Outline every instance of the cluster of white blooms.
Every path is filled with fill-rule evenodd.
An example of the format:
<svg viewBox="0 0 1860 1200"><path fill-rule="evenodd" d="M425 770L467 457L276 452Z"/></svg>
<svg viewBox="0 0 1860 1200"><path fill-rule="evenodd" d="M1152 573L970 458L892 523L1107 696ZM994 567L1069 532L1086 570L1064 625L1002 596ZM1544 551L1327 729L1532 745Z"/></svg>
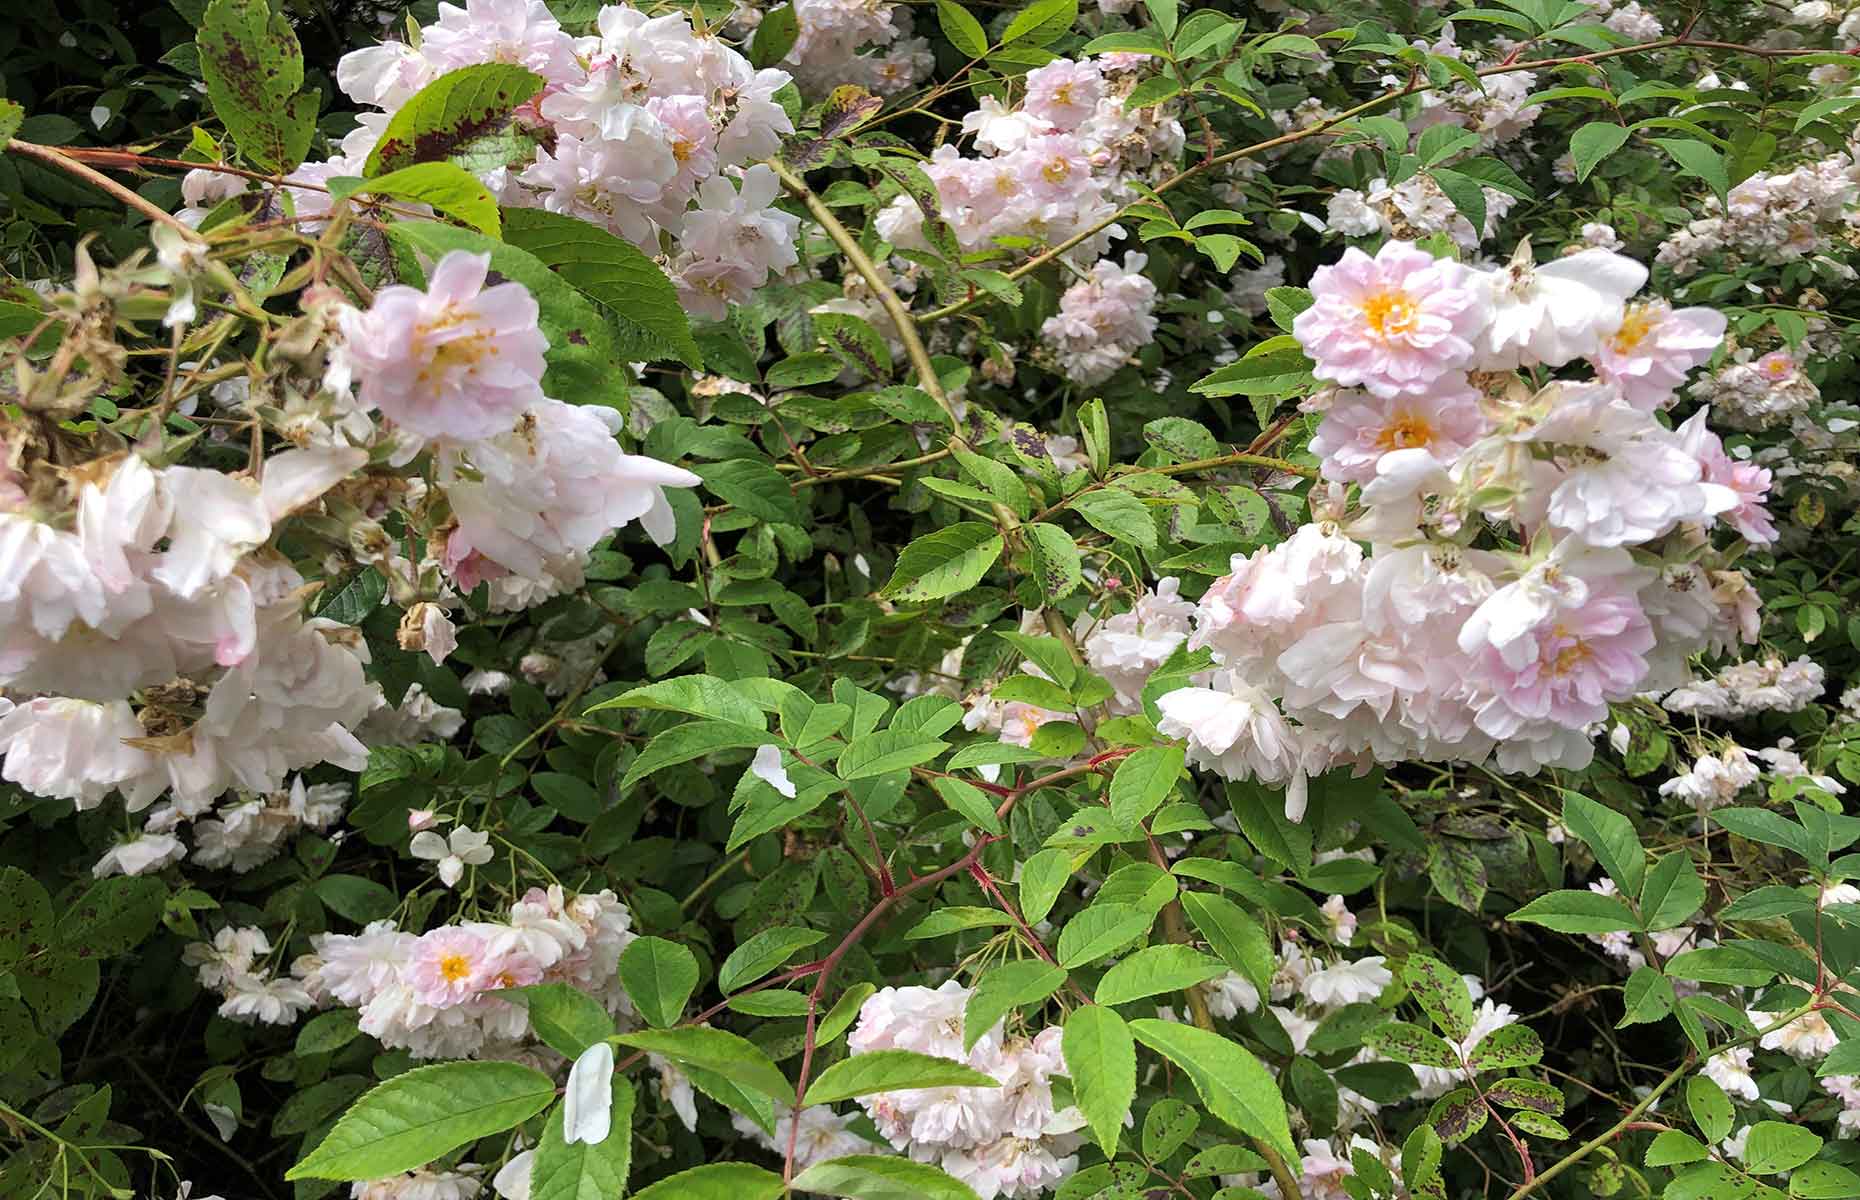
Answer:
<svg viewBox="0 0 1860 1200"><path fill-rule="evenodd" d="M1780 425L1806 412L1820 400L1822 394L1788 350L1776 350L1755 357L1746 349L1739 349L1716 371L1701 374L1687 390L1690 396L1711 406L1715 417L1730 428L1758 430Z"/></svg>
<svg viewBox="0 0 1860 1200"><path fill-rule="evenodd" d="M400 284L380 290L367 311L344 312L342 357L352 362L362 403L385 418L400 462L427 450L433 457L437 487L426 496L426 509L447 514L433 535L443 575L462 592L506 580L501 607L521 607L581 585L587 554L601 538L634 520L661 544L673 538L676 524L664 488L696 486L697 475L650 458L622 453L614 439L620 415L603 406L576 406L543 394L546 340L537 327L538 305L523 285L508 282L486 287L490 256L451 252L438 262L424 291ZM450 626L441 613L418 631L417 644L438 656L435 635L450 645ZM389 554L382 565L418 593L424 572Z"/></svg>
<svg viewBox="0 0 1860 1200"><path fill-rule="evenodd" d="M541 0L468 0L464 7L442 2L437 21L421 29L417 45L391 41L351 52L338 63L337 82L356 103L371 107L331 160L303 165L290 178L298 216L317 216L329 209L330 196L316 189L335 177L361 175L395 113L425 86L459 68L492 63L519 64L542 78L542 94L520 110L514 132L531 151L526 158L489 167L480 175L501 203L573 214L628 239L651 254L668 253L672 276L692 308L721 317L723 301L742 302L774 272L794 265L798 220L771 207L778 188L772 172L758 165L794 127L775 95L791 78L780 69L757 69L721 39L696 32L684 12L653 16L631 6L611 5L600 10L597 35L578 39L566 32ZM201 203L223 196L227 187L202 180L193 187ZM809 9L858 8L825 2Z"/></svg>
<svg viewBox="0 0 1860 1200"><path fill-rule="evenodd" d="M937 187L942 215L964 254L993 250L997 238L1014 237L1057 243L1109 220L1126 194L1128 177L1158 159L1179 155L1184 141L1180 123L1154 106L1127 112L1123 100L1139 80L1136 71L1112 69L1107 59L1057 60L1027 73L1022 104L1011 109L990 96L962 122L980 156L967 155L951 142L939 146L922 168ZM901 249L925 250L922 209L907 195L900 195L876 217L876 228L888 242ZM1071 254L1082 262L1103 254L1116 226L1082 243Z"/></svg>
<svg viewBox="0 0 1860 1200"><path fill-rule="evenodd" d="M1087 277L1069 287L1061 297L1058 313L1044 322L1040 334L1063 374L1077 384L1093 385L1106 380L1152 339L1158 322L1153 312L1157 296L1157 286L1142 274L1148 256L1130 252L1121 266L1107 257L1094 265Z"/></svg>
<svg viewBox="0 0 1860 1200"><path fill-rule="evenodd" d="M1517 199L1509 193L1488 186L1482 189L1487 211L1482 227L1477 230L1431 177L1421 173L1391 187L1384 178L1372 181L1367 192L1344 188L1335 193L1327 203L1325 222L1330 229L1354 238L1377 234L1413 239L1444 231L1463 250L1476 251L1484 239L1492 236Z"/></svg>
<svg viewBox="0 0 1860 1200"><path fill-rule="evenodd" d="M258 927L228 927L219 930L211 942L191 942L183 952L183 963L193 968L202 988L222 994L219 1016L243 1022L283 1025L292 1023L315 1004L313 999L300 981L287 975L276 975L261 961L274 951L268 936Z"/></svg>
<svg viewBox="0 0 1860 1200"><path fill-rule="evenodd" d="M1760 172L1731 188L1724 206L1711 196L1703 201L1706 214L1662 242L1656 260L1681 276L1699 271L1707 258L1724 254L1745 262L1780 263L1821 255L1832 248L1832 239L1860 227L1860 212L1854 208L1860 197L1860 168L1850 153L1839 153L1780 172ZM1852 271L1823 258L1830 269L1851 278Z"/></svg>
<svg viewBox="0 0 1860 1200"><path fill-rule="evenodd" d="M787 1158L792 1144L794 1166L798 1172L815 1163L851 1155L873 1153L876 1148L872 1143L847 1127L857 1118L854 1112L836 1113L826 1105L810 1105L800 1110L797 1117L789 1107L779 1106L770 1131L739 1113L732 1113L732 1123L737 1132L771 1153Z"/></svg>
<svg viewBox="0 0 1860 1200"><path fill-rule="evenodd" d="M979 1037L971 1050L964 1051L964 1010L972 991L951 980L938 987L885 987L867 1000L847 1041L853 1055L875 1050L903 1049L962 1062L998 1080L999 1088L949 1087L873 1093L858 1101L891 1145L921 1161L933 1162L974 1190L981 1200L1015 1200L1047 1193L1075 1172L1085 1119L1076 1107L1056 1108L1052 1088L1053 1077L1067 1075L1059 1027L1048 1027L1030 1038L1008 1036L1000 1023Z"/></svg>
<svg viewBox="0 0 1860 1200"><path fill-rule="evenodd" d="M426 1168L404 1173L390 1178L352 1183L349 1193L350 1200L473 1200L482 1194L483 1184L477 1176L475 1164L465 1163L455 1170Z"/></svg>
<svg viewBox="0 0 1860 1200"><path fill-rule="evenodd" d="M323 1006L359 1009L360 1029L391 1049L404 1049L417 1058L507 1057L536 1049L530 1042L527 1010L493 995L500 989L549 982L567 983L602 1002L611 1013L631 1015L632 1009L616 973L620 953L633 939L630 912L612 892L568 895L558 886L531 890L513 904L503 922L476 921L440 926L420 935L400 930L390 921L373 921L359 935L323 934L311 938L314 952L291 965L309 999Z"/></svg>
<svg viewBox="0 0 1860 1200"><path fill-rule="evenodd" d="M1662 703L1670 711L1704 718L1738 719L1766 712L1798 712L1823 696L1826 684L1824 667L1805 656L1786 662L1776 655L1760 660L1744 660L1727 665L1709 677L1693 681L1668 693Z"/></svg>
<svg viewBox="0 0 1860 1200"><path fill-rule="evenodd" d="M355 629L301 615L308 590L300 574L266 547L276 525L349 475L367 459L361 450L287 450L265 461L257 478L191 467L156 467L134 452L100 459L68 472L39 476L44 485L0 501L0 685L22 701L0 700L0 752L6 753L4 776L29 791L92 809L114 790L137 812L168 791L180 818L200 817L229 788L265 794L281 790L289 772L326 762L359 771L367 751L351 732L379 702L379 693L363 676L368 650Z"/></svg>
<svg viewBox="0 0 1860 1200"><path fill-rule="evenodd" d="M839 86L856 85L887 96L905 91L927 76L935 65L928 39L913 35L913 20L907 5L876 0L794 0L792 7L799 29L794 44L779 64L791 73L798 87L811 96L821 96ZM747 33L758 29L765 14L764 7L738 0L730 20L731 30Z"/></svg>
<svg viewBox="0 0 1860 1200"><path fill-rule="evenodd" d="M1313 520L1284 542L1243 556L1201 597L1189 646L1211 651L1216 672L1160 699L1162 733L1187 739L1190 761L1226 777L1286 786L1288 814L1302 813L1306 776L1335 766L1422 760L1494 762L1504 771L1586 766L1594 752L1587 728L1606 717L1609 703L1685 682L1689 656L1752 636L1749 585L1719 560L1702 531L1722 525L1749 542L1775 538L1763 508L1769 472L1731 459L1699 413L1673 430L1658 419L1691 369L1708 359L1726 329L1722 314L1633 298L1648 276L1641 264L1595 248L1537 266L1523 248L1508 266L1482 272L1389 241L1373 258L1355 249L1312 278L1313 302L1293 328L1320 378L1335 384L1312 446L1331 491L1313 495ZM1586 358L1596 378L1530 388L1514 372L1519 367L1560 368ZM1477 545L1488 524L1524 548L1513 553Z"/></svg>
<svg viewBox="0 0 1860 1200"><path fill-rule="evenodd" d="M1448 125L1479 134L1478 150L1486 152L1517 139L1535 124L1543 108L1529 99L1538 89L1534 72L1514 71L1483 77L1477 85L1457 81L1451 88L1426 91L1418 95L1419 114L1407 123L1415 135L1434 125ZM1480 49L1457 45L1453 25L1444 25L1439 39L1431 44L1417 40L1414 45L1423 51L1480 66ZM1397 76L1383 76L1382 86L1393 89L1404 87L1406 81Z"/></svg>

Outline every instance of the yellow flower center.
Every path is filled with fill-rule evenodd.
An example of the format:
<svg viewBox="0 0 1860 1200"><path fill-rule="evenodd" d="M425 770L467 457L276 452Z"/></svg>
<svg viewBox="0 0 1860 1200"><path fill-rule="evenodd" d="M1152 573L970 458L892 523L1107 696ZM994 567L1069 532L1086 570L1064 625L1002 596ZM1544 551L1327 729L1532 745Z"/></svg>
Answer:
<svg viewBox="0 0 1860 1200"><path fill-rule="evenodd" d="M466 980L472 972L472 963L464 954L452 953L444 956L440 959L438 965L441 976L447 983L456 983Z"/></svg>
<svg viewBox="0 0 1860 1200"><path fill-rule="evenodd" d="M1067 178L1071 170L1071 166L1065 158L1056 156L1043 167L1042 174L1045 179L1054 184L1060 184Z"/></svg>
<svg viewBox="0 0 1860 1200"><path fill-rule="evenodd" d="M1570 643L1557 652L1549 664L1551 674L1559 678L1568 674L1592 658L1592 651L1580 638L1576 638L1565 626L1559 624L1553 628L1553 636L1558 640L1570 639Z"/></svg>
<svg viewBox="0 0 1860 1200"><path fill-rule="evenodd" d="M1054 90L1053 98L1055 103L1061 105L1073 105L1072 84L1063 84Z"/></svg>
<svg viewBox="0 0 1860 1200"><path fill-rule="evenodd" d="M677 139L672 142L671 148L676 162L683 164L687 162L694 152L695 147L692 142L681 139Z"/></svg>
<svg viewBox="0 0 1860 1200"><path fill-rule="evenodd" d="M1414 414L1403 414L1379 432L1375 440L1376 448L1385 452L1404 449L1430 446L1435 437L1435 430L1424 418Z"/></svg>
<svg viewBox="0 0 1860 1200"><path fill-rule="evenodd" d="M1370 329L1378 336L1385 337L1406 333L1411 330L1416 314L1415 306L1407 294L1399 290L1389 290L1373 294L1364 300L1362 307L1364 318Z"/></svg>
<svg viewBox="0 0 1860 1200"><path fill-rule="evenodd" d="M1611 338L1611 348L1618 354L1627 354L1640 345L1652 330L1654 323L1654 313L1649 305L1636 305L1629 308L1621 326Z"/></svg>

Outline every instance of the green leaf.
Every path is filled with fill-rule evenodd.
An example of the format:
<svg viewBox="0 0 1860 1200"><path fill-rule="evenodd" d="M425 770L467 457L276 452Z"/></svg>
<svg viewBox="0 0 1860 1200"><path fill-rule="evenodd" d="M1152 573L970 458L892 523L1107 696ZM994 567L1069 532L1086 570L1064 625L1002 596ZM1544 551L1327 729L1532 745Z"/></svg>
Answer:
<svg viewBox="0 0 1860 1200"><path fill-rule="evenodd" d="M1124 109L1130 112L1164 103L1182 93L1182 82L1172 74L1165 73L1149 77L1137 85L1124 99Z"/></svg>
<svg viewBox="0 0 1860 1200"><path fill-rule="evenodd" d="M1079 8L1077 0L1034 0L1029 5L1018 12L1009 23L1002 37L1002 45L1021 48L1044 47L1071 29L1078 20Z"/></svg>
<svg viewBox="0 0 1860 1200"><path fill-rule="evenodd" d="M1541 1060L1544 1052L1542 1042L1534 1032L1526 1026L1520 1024L1502 1027L1485 1036L1468 1055L1468 1062L1475 1070L1486 1071L1508 1069L1533 1065Z"/></svg>
<svg viewBox="0 0 1860 1200"><path fill-rule="evenodd" d="M1602 933L1637 930L1640 924L1621 899L1588 891L1560 890L1539 897L1509 915L1508 920L1536 924L1563 933Z"/></svg>
<svg viewBox="0 0 1860 1200"><path fill-rule="evenodd" d="M1615 1028L1622 1028L1635 1024L1661 1021L1673 1012L1676 994L1671 981L1658 971L1649 967L1640 967L1632 973L1624 990L1623 1014Z"/></svg>
<svg viewBox="0 0 1860 1200"><path fill-rule="evenodd" d="M1828 1161L1815 1161L1806 1164L1792 1174L1789 1181L1790 1195L1798 1200L1849 1200L1860 1195L1860 1175L1846 1167Z"/></svg>
<svg viewBox="0 0 1860 1200"><path fill-rule="evenodd" d="M1706 897L1705 887L1690 856L1685 851L1675 851L1657 859L1642 888L1639 909L1647 931L1667 930L1682 924L1702 907Z"/></svg>
<svg viewBox="0 0 1860 1200"><path fill-rule="evenodd" d="M1678 1130L1666 1130L1659 1134L1648 1148L1645 1158L1645 1165L1651 1167L1661 1167L1701 1161L1710 1157L1711 1151L1691 1135Z"/></svg>
<svg viewBox="0 0 1860 1200"><path fill-rule="evenodd" d="M372 1180L420 1168L452 1150L493 1134L505 1132L540 1112L552 1102L557 1092L552 1079L526 1066L508 1062L478 1061L447 1063L417 1068L396 1076L366 1093L340 1118L325 1139L286 1173L286 1179Z"/></svg>
<svg viewBox="0 0 1860 1200"><path fill-rule="evenodd" d="M1364 1038L1364 1045L1392 1061L1426 1066L1447 1070L1459 1070L1462 1065L1457 1049L1436 1034L1413 1023L1396 1021L1384 1024L1370 1031Z"/></svg>
<svg viewBox="0 0 1860 1200"><path fill-rule="evenodd" d="M1082 557L1072 535L1057 525L1041 522L1022 525L1045 598L1051 602L1062 599L1083 584Z"/></svg>
<svg viewBox="0 0 1860 1200"><path fill-rule="evenodd" d="M17 135L25 118L25 109L16 101L0 98L0 143L10 140Z"/></svg>
<svg viewBox="0 0 1860 1200"><path fill-rule="evenodd" d="M995 1088L1000 1084L992 1077L967 1065L948 1059L901 1049L883 1049L852 1055L822 1072L808 1087L804 1101L805 1105L826 1104L881 1092L947 1087Z"/></svg>
<svg viewBox="0 0 1860 1200"><path fill-rule="evenodd" d="M900 554L893 575L880 594L891 599L919 602L941 599L963 593L977 585L1005 548L1003 540L992 526L976 522L961 522L925 535L908 544Z"/></svg>
<svg viewBox="0 0 1860 1200"><path fill-rule="evenodd" d="M1668 153L1685 174L1698 178L1710 187L1722 205L1728 204L1727 196L1730 185L1727 168L1721 154L1703 142L1686 139L1654 139L1655 143Z"/></svg>
<svg viewBox="0 0 1860 1200"><path fill-rule="evenodd" d="M1719 1085L1706 1076L1698 1075L1687 1080L1686 1099L1688 1110L1709 1143L1714 1145L1722 1141L1731 1132L1734 1116L1731 1102Z"/></svg>
<svg viewBox="0 0 1860 1200"><path fill-rule="evenodd" d="M763 1050L745 1039L722 1030L699 1026L685 1026L673 1029L643 1031L619 1035L617 1042L638 1049L659 1054L679 1064L695 1066L784 1102L792 1103L795 1090Z"/></svg>
<svg viewBox="0 0 1860 1200"><path fill-rule="evenodd" d="M1625 144L1631 132L1624 126L1612 122L1596 121L1584 125L1572 136L1570 148L1578 181L1584 181L1598 164Z"/></svg>
<svg viewBox="0 0 1860 1200"><path fill-rule="evenodd" d="M1100 980L1095 993L1097 1005L1114 1006L1155 995L1186 990L1198 984L1225 974L1228 969L1227 964L1185 945L1165 944L1145 948L1113 965Z"/></svg>
<svg viewBox="0 0 1860 1200"><path fill-rule="evenodd" d="M616 708L635 708L684 713L718 720L766 731L766 720L762 710L727 681L703 674L678 677L639 687L593 705L583 711L590 713Z"/></svg>
<svg viewBox="0 0 1860 1200"><path fill-rule="evenodd" d="M1136 1092L1136 1059L1131 1030L1114 1011L1100 1003L1075 1009L1066 1020L1061 1044L1074 1086L1074 1098L1107 1158L1115 1157L1120 1133Z"/></svg>
<svg viewBox="0 0 1860 1200"><path fill-rule="evenodd" d="M1742 1160L1743 1169L1753 1174L1764 1175L1787 1171L1805 1163L1819 1152L1824 1140L1811 1130L1800 1126L1774 1121L1763 1121L1752 1127Z"/></svg>
<svg viewBox="0 0 1860 1200"><path fill-rule="evenodd" d="M967 1003L964 1014L964 1051L970 1050L979 1039L991 1030L1012 1010L1044 1000L1064 984L1068 974L1064 969L1038 960L1026 960L1002 964L987 971L978 982Z"/></svg>
<svg viewBox="0 0 1860 1200"><path fill-rule="evenodd" d="M1155 521L1146 505L1131 493L1116 488L1106 488L1083 493L1073 500L1072 507L1091 525L1114 538L1132 543L1144 549L1155 549L1160 543Z"/></svg>
<svg viewBox="0 0 1860 1200"><path fill-rule="evenodd" d="M1109 788L1109 803L1112 814L1121 824L1134 825L1149 817L1172 793L1183 773L1186 749L1180 745L1142 748L1123 760L1118 766Z"/></svg>
<svg viewBox="0 0 1860 1200"><path fill-rule="evenodd" d="M607 1138L595 1144L565 1142L563 1129L565 1109L560 1105L552 1112L536 1151L530 1179L529 1200L611 1200L624 1194L631 1164L633 1118L636 1100L631 1083L617 1072L612 1078L611 1130Z"/></svg>
<svg viewBox="0 0 1860 1200"><path fill-rule="evenodd" d="M569 984L557 982L501 990L497 995L527 1009L532 1030L550 1048L572 1060L593 1044L606 1040L615 1033L613 1019L602 1004Z"/></svg>
<svg viewBox="0 0 1860 1200"><path fill-rule="evenodd" d="M773 67L784 59L793 48L800 31L800 24L794 4L789 3L765 12L757 26L750 43L748 56L753 66L762 69Z"/></svg>
<svg viewBox="0 0 1860 1200"><path fill-rule="evenodd" d="M784 1194L786 1188L780 1175L747 1163L709 1163L663 1179L635 1193L631 1200L774 1200Z"/></svg>
<svg viewBox="0 0 1860 1200"><path fill-rule="evenodd" d="M796 1176L793 1186L796 1192L855 1198L859 1200L978 1200L977 1194L968 1186L932 1165L889 1154L872 1154L843 1157L815 1164ZM698 1200L682 1196L679 1200Z"/></svg>
<svg viewBox="0 0 1860 1200"><path fill-rule="evenodd" d="M658 937L635 938L622 953L619 960L619 976L634 1006L651 1026L662 1028L676 1024L699 977L699 969L695 958L687 948ZM532 1020L536 1020L536 1010L532 1004ZM603 1037L613 1034L610 1027Z"/></svg>
<svg viewBox="0 0 1860 1200"><path fill-rule="evenodd" d="M704 757L721 750L758 747L770 741L767 730L722 720L697 720L675 726L653 737L628 768L620 783L621 792L628 792L635 783L666 767Z"/></svg>
<svg viewBox="0 0 1860 1200"><path fill-rule="evenodd" d="M1180 900L1184 911L1201 935L1229 966L1254 986L1262 996L1268 994L1276 967L1276 957L1269 937L1257 921L1230 899L1211 892L1190 891L1181 893Z"/></svg>
<svg viewBox="0 0 1860 1200"><path fill-rule="evenodd" d="M291 171L303 161L313 135L318 108L317 94L300 92L305 77L302 50L288 19L265 0L215 0L207 6L196 37L200 68L213 109L245 157L263 169L281 173Z"/></svg>
<svg viewBox="0 0 1860 1200"><path fill-rule="evenodd" d="M780 524L800 524L804 520L801 508L788 481L765 462L745 458L713 463L694 464L693 469L702 479L706 488L745 513L762 521Z"/></svg>
<svg viewBox="0 0 1860 1200"><path fill-rule="evenodd" d="M977 928L995 928L1004 927L1012 923L1008 916L997 909L973 906L952 906L935 909L903 935L905 940L923 940Z"/></svg>
<svg viewBox="0 0 1860 1200"><path fill-rule="evenodd" d="M725 960L718 972L717 983L720 991L727 994L756 981L788 961L801 950L819 943L827 936L820 931L796 927L776 927L759 932L737 946Z"/></svg>
<svg viewBox="0 0 1860 1200"><path fill-rule="evenodd" d="M633 244L580 218L533 208L517 208L505 214L505 240L534 256L599 305L619 334L618 353L629 361L676 359L694 370L702 368L702 359L677 292L663 270Z"/></svg>
<svg viewBox="0 0 1860 1200"><path fill-rule="evenodd" d="M1023 917L1030 922L1041 922L1049 914L1060 891L1069 880L1073 869L1070 855L1061 849L1052 848L1038 852L1022 864L1019 885L1019 892Z"/></svg>
<svg viewBox="0 0 1860 1200"><path fill-rule="evenodd" d="M306 1023L299 1032L295 1047L298 1056L322 1053L332 1053L353 1041L359 1034L358 1022L359 1014L354 1010L337 1010L319 1014Z"/></svg>
<svg viewBox="0 0 1860 1200"><path fill-rule="evenodd" d="M929 762L949 749L949 742L927 737L916 730L884 729L852 739L841 753L835 764L835 769L841 778L849 781L881 775Z"/></svg>
<svg viewBox="0 0 1860 1200"><path fill-rule="evenodd" d="M57 939L66 953L81 959L113 957L128 952L154 932L160 920L168 893L166 885L156 877L113 877L96 882L64 910L58 920Z"/></svg>
<svg viewBox="0 0 1860 1200"><path fill-rule="evenodd" d="M974 825L996 836L1002 835L1003 826L996 812L996 803L978 788L960 779L939 777L931 780L932 787L948 806Z"/></svg>
<svg viewBox="0 0 1860 1200"><path fill-rule="evenodd" d="M1566 793L1563 808L1563 823L1568 830L1588 845L1605 871L1625 895L1639 895L1645 874L1645 853L1628 818L1612 809L1574 793Z"/></svg>
<svg viewBox="0 0 1860 1200"><path fill-rule="evenodd" d="M1166 1057L1191 1078L1211 1114L1244 1134L1263 1139L1286 1157L1296 1159L1285 1103L1272 1076L1250 1052L1226 1038L1194 1027L1153 1019L1131 1021L1130 1028L1136 1039Z"/></svg>
<svg viewBox="0 0 1860 1200"><path fill-rule="evenodd" d="M1075 915L1062 930L1057 945L1058 963L1069 970L1092 963L1118 951L1146 933L1154 920L1154 913L1132 904L1099 901Z"/></svg>
<svg viewBox="0 0 1860 1200"><path fill-rule="evenodd" d="M500 236L500 217L496 200L482 182L459 166L449 162L425 162L412 165L367 181L353 193L424 203L493 238Z"/></svg>
<svg viewBox="0 0 1860 1200"><path fill-rule="evenodd" d="M1282 350L1246 358L1219 368L1190 386L1189 390L1197 394L1214 398L1237 395L1252 396L1285 396L1299 391L1313 384L1312 363L1300 350Z"/></svg>
<svg viewBox="0 0 1860 1200"><path fill-rule="evenodd" d="M979 59L985 57L989 49L988 39L981 23L963 7L952 0L936 0L939 23L945 36L957 50L970 59Z"/></svg>
<svg viewBox="0 0 1860 1200"><path fill-rule="evenodd" d="M363 173L370 177L417 163L444 160L461 147L505 127L515 109L533 98L544 86L542 77L520 66L503 63L484 63L451 70L422 88L393 114L365 163Z"/></svg>

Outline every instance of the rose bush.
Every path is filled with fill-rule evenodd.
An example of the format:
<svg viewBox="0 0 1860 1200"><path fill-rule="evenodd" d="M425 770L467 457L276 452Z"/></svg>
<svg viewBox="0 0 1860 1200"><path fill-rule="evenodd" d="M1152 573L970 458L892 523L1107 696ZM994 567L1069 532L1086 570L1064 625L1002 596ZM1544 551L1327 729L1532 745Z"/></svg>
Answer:
<svg viewBox="0 0 1860 1200"><path fill-rule="evenodd" d="M1860 822L1844 805L1860 776L1860 406L1852 405L1860 10L1501 0L1498 7L1035 0L1025 7L826 0L704 8L507 0L399 7L178 1L146 21L105 6L21 26L1 110L7 376L0 413L0 1195L739 1200L799 1193L880 1200L1860 1197Z"/></svg>

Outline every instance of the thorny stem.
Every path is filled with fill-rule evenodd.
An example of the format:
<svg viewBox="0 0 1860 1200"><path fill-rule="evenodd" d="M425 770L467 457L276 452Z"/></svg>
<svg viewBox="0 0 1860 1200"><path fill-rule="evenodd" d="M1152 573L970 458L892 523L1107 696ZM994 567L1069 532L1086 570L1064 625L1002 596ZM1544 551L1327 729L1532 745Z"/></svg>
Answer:
<svg viewBox="0 0 1860 1200"><path fill-rule="evenodd" d="M127 187L79 161L57 148L11 139L5 145L7 151L32 159L81 179L153 221L169 226L190 242L205 242L200 234L178 218Z"/></svg>

